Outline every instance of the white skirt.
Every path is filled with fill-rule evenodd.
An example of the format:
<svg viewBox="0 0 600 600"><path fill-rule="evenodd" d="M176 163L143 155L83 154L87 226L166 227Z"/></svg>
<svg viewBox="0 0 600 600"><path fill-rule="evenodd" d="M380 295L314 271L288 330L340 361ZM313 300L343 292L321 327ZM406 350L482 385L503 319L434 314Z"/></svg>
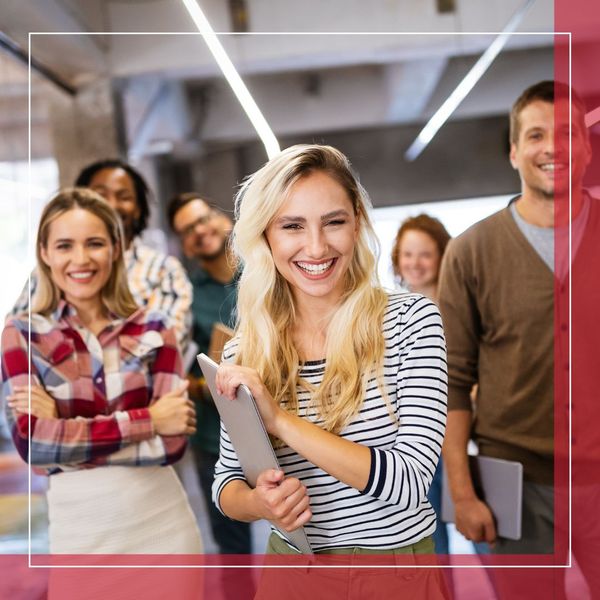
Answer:
<svg viewBox="0 0 600 600"><path fill-rule="evenodd" d="M49 530L50 553L55 554L196 554L204 551L196 521L183 488L172 467L132 467L108 466L98 468L59 473L51 476L48 494Z"/></svg>

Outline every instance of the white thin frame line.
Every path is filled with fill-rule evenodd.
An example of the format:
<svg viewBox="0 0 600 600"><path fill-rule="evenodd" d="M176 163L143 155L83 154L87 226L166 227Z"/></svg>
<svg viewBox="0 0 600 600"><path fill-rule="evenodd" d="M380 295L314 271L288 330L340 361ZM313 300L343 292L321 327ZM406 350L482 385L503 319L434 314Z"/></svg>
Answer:
<svg viewBox="0 0 600 600"><path fill-rule="evenodd" d="M423 35L443 36L498 35L503 32L450 32L446 31L434 32L408 32L404 31L384 32L330 32L326 31L312 32L239 32L224 31L226 32L215 32L216 35L229 36L245 36L247 37L269 35L278 36L297 36L297 37L322 35L327 36L372 36ZM113 31L109 32L75 32L71 31L61 32L51 32L35 31L28 34L33 35L49 36L68 35L82 36L99 35L104 35L108 36L121 35L141 36L146 35L181 35L185 36L189 35L194 36L202 35L202 33L194 31L178 32L138 32L134 31L128 32L117 32ZM520 36L531 36L540 35L555 36L559 35L570 36L572 32L548 32L544 31L538 32L522 32L511 32L511 36L515 35Z"/></svg>
<svg viewBox="0 0 600 600"><path fill-rule="evenodd" d="M161 566L145 565L117 565L113 566L105 565L31 565L31 470L30 455L28 456L29 478L29 495L28 568L35 568L416 568L487 568L572 568L572 513L571 451L572 439L572 393L571 386L572 368L569 369L569 503L569 530L568 563L563 565L434 565L409 566L405 565L364 567L351 565L333 567L323 566L301 566L293 565L285 566L231 565L165 565ZM28 177L31 182L31 39L33 35L203 35L199 32L28 32L28 145ZM359 32L340 33L304 32L287 33L251 32L242 35L458 35L498 35L498 32L376 32L371 33ZM569 87L572 82L572 32L515 32L510 35L567 35L568 40ZM571 277L569 273L569 360L571 361L572 342L571 323ZM569 221L569 261L571 253L571 243L572 225ZM569 173L569 212L571 212L571 173ZM28 194L28 214L31 218L31 194ZM569 151L569 165L571 162L571 132L570 130ZM236 32L228 32L220 35L240 35ZM29 340L29 356L31 360L31 345ZM569 102L571 110L571 94L569 90ZM28 441L31 445L31 428ZM569 109L569 124L571 127L571 118ZM29 309L29 319L31 319L31 309ZM31 233L31 221L29 221L29 228Z"/></svg>
<svg viewBox="0 0 600 600"><path fill-rule="evenodd" d="M572 62L571 41L573 36L569 35L568 73L569 83L569 210L568 243L569 249L568 254L569 266L568 273L569 297L568 318L569 324L568 347L569 366L568 375L568 385L569 407L568 416L569 420L568 467L568 476L569 480L568 493L568 503L569 507L568 516L568 530L569 534L568 553L568 564L572 567Z"/></svg>
<svg viewBox="0 0 600 600"><path fill-rule="evenodd" d="M32 489L31 446L32 442L31 429L31 392L32 370L31 327L32 320L31 303L31 274L28 274L28 367L28 407L29 411L28 418L28 558L29 566L31 566L32 497ZM27 175L28 187L27 195L28 201L27 213L28 217L27 256L30 260L32 232L31 181L31 155L32 137L31 114L31 35L28 35L28 171Z"/></svg>
<svg viewBox="0 0 600 600"><path fill-rule="evenodd" d="M485 565L481 564L477 565L306 565L302 564L294 565L178 565L166 565L162 564L150 565L45 565L29 565L30 568L69 569L115 569L119 568L134 569L238 569L258 568L263 569L345 569L349 568L356 569L400 569L404 568L417 569L479 569L483 568L504 569L526 568L543 569L566 569L572 567L568 565Z"/></svg>

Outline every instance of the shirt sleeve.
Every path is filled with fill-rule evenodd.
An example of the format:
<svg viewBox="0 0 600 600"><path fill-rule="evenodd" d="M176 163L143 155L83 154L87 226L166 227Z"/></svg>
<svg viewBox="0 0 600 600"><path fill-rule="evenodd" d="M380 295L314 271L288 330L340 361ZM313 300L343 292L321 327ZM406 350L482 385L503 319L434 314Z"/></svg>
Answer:
<svg viewBox="0 0 600 600"><path fill-rule="evenodd" d="M10 311L9 316L13 316L28 312L29 308L29 300L30 296L29 279L25 284L16 302ZM37 285L37 273L35 269L31 273L30 277L31 285L31 295L33 298Z"/></svg>
<svg viewBox="0 0 600 600"><path fill-rule="evenodd" d="M240 463L223 423L221 422L219 458L215 465L215 476L212 488L212 495L213 501L219 511L224 514L220 504L220 496L222 491L229 482L236 480L241 480L246 482Z"/></svg>
<svg viewBox="0 0 600 600"><path fill-rule="evenodd" d="M160 284L154 288L147 302L147 309L152 310L159 310L168 317L170 327L174 329L177 340L184 354L191 338L192 318L191 310L192 298L192 285L180 261L172 256L166 256L160 272Z"/></svg>
<svg viewBox="0 0 600 600"><path fill-rule="evenodd" d="M472 269L470 257L460 239L450 242L445 254L440 274L439 289L439 303L445 329L448 349L448 373L449 377L448 406L449 410L472 410L470 394L478 379L479 342L481 331L480 319L474 292L475 287L471 273Z"/></svg>
<svg viewBox="0 0 600 600"><path fill-rule="evenodd" d="M105 464L127 466L171 465L181 459L185 451L187 443L187 437L183 435L179 436L165 436L156 435L152 437L126 446L105 458L101 458L96 464ZM173 329L168 327L160 332L164 342L157 350L151 369L153 384L151 405L161 397L179 387L184 381L182 371L182 361Z"/></svg>
<svg viewBox="0 0 600 600"><path fill-rule="evenodd" d="M397 399L395 414L398 422L397 435L393 447L384 449L371 447L371 465L368 483L362 493L399 506L404 510L416 510L426 498L440 455L446 420L447 386L446 351L441 318L437 308L430 300L418 296L399 317L400 323L398 336L399 368L396 381Z"/></svg>
<svg viewBox="0 0 600 600"><path fill-rule="evenodd" d="M131 445L138 445L145 448L151 446L155 451L158 447L149 411L145 408L117 411L109 415L99 415L92 418L81 417L49 419L15 413L6 407L7 419L16 448L22 458L33 465L51 470L65 466L108 464L110 455L119 453ZM2 333L2 395L3 401L17 385L43 385L33 362L29 367L26 332L19 331L13 324L7 324ZM162 460L176 459L182 455L185 442L173 437L163 444ZM166 385L163 373L157 373L160 390ZM178 354L176 344L174 350Z"/></svg>

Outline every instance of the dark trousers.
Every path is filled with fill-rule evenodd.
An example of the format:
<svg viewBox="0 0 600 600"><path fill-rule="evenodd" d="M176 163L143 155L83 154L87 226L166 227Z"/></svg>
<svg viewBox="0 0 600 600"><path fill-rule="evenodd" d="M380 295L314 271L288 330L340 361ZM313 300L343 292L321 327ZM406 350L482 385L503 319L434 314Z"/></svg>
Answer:
<svg viewBox="0 0 600 600"><path fill-rule="evenodd" d="M523 485L522 514L522 533L520 541L498 537L490 554L497 555L515 555L514 564L518 564L518 555L537 555L552 554L554 549L554 487L524 480ZM529 600L534 597L541 598L552 598L552 600L566 600L564 589L564 569L496 569L488 570L488 576L499 600ZM485 565L485 556L481 557Z"/></svg>
<svg viewBox="0 0 600 600"><path fill-rule="evenodd" d="M250 527L248 523L231 520L220 513L212 501L212 485L214 478L214 467L219 456L194 448L194 455L199 477L200 486L206 503L212 534L218 546L218 554L251 554L252 550ZM210 570L207 574L205 585L205 598L212 598L217 597L214 591L213 585L217 585L221 588L223 597L227 600L249 600L254 597L255 585L252 568L240 569L226 569ZM218 577L218 582L212 583L214 575Z"/></svg>
<svg viewBox="0 0 600 600"><path fill-rule="evenodd" d="M442 487L443 473L442 460L440 457L427 497L436 514L436 530L433 535L433 539L436 553L442 555L449 555L449 540L447 526L445 522L441 521Z"/></svg>
<svg viewBox="0 0 600 600"><path fill-rule="evenodd" d="M218 456L194 447L194 455L198 472L200 484L207 508L212 534L218 546L220 554L249 554L253 551L251 545L250 524L232 520L221 514L212 501L212 485L214 478L214 469Z"/></svg>

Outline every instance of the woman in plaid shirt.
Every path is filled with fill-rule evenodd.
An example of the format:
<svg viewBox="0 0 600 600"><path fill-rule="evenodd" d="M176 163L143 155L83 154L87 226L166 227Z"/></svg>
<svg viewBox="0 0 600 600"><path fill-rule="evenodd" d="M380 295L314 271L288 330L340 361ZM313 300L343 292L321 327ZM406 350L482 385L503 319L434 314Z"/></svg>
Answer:
<svg viewBox="0 0 600 600"><path fill-rule="evenodd" d="M16 448L24 460L51 475L48 494L50 551L54 553L84 554L159 553L198 553L202 549L196 523L184 492L170 464L178 460L184 452L187 436L195 431L195 414L182 377L181 359L173 331L166 326L163 315L138 308L127 286L123 256L123 234L117 214L97 193L80 187L60 192L44 209L40 222L36 247L39 282L32 304L32 314L9 318L2 334L2 396L6 399L8 418Z"/></svg>

